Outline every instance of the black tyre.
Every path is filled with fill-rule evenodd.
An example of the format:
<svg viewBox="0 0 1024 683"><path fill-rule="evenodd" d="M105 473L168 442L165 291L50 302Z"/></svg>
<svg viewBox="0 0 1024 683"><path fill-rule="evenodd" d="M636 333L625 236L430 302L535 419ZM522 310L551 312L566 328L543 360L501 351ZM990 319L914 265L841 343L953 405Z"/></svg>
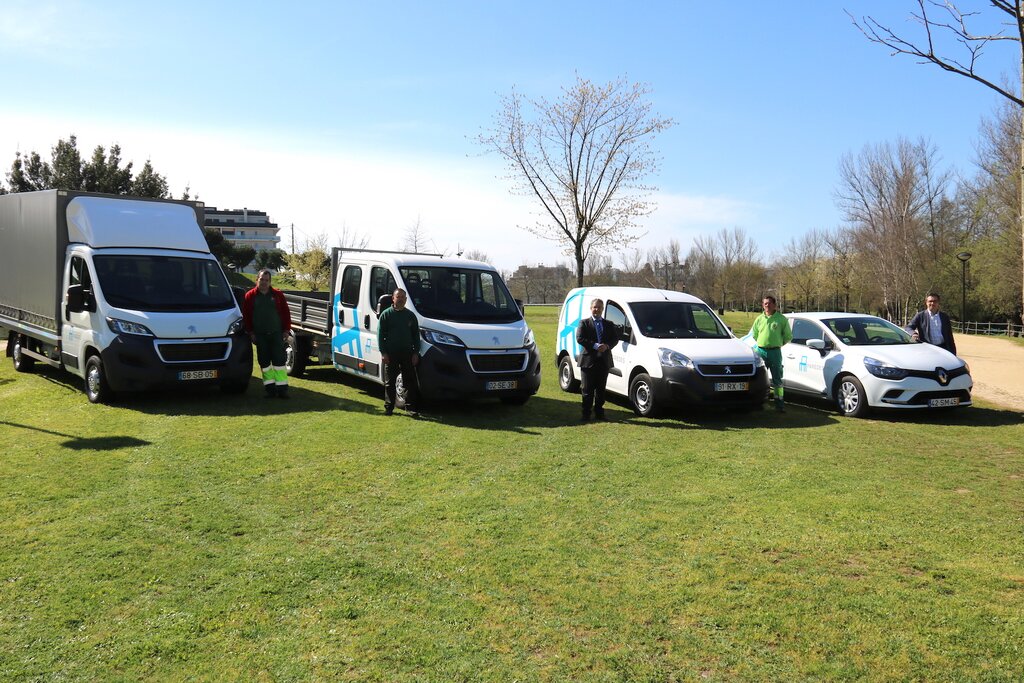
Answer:
<svg viewBox="0 0 1024 683"><path fill-rule="evenodd" d="M303 374L308 362L309 350L307 340L297 337L293 334L290 334L286 343L286 360L285 364L287 375L295 377L299 377Z"/></svg>
<svg viewBox="0 0 1024 683"><path fill-rule="evenodd" d="M575 378L570 357L566 355L559 361L558 370L559 385L562 390L566 392L578 392L580 389L580 381Z"/></svg>
<svg viewBox="0 0 1024 683"><path fill-rule="evenodd" d="M13 335L12 359L15 370L19 372L31 372L35 364L35 359L28 356L23 353L24 346L28 340L22 335Z"/></svg>
<svg viewBox="0 0 1024 683"><path fill-rule="evenodd" d="M507 405L521 406L527 403L530 397L529 395L513 395L511 396L504 396L500 397L501 402Z"/></svg>
<svg viewBox="0 0 1024 683"><path fill-rule="evenodd" d="M843 375L839 380L836 389L836 401L839 412L846 416L858 418L866 416L869 410L864 389L862 384L854 375Z"/></svg>
<svg viewBox="0 0 1024 683"><path fill-rule="evenodd" d="M396 395L395 400L395 407L398 408L403 409L407 407L404 382L403 377L400 371L396 377L395 386Z"/></svg>
<svg viewBox="0 0 1024 683"><path fill-rule="evenodd" d="M91 403L110 403L113 399L114 393L110 388L105 376L105 372L100 355L93 355L86 361L84 386L86 395Z"/></svg>
<svg viewBox="0 0 1024 683"><path fill-rule="evenodd" d="M639 373L632 381L630 385L629 397L636 414L646 417L652 417L656 415L660 412L661 407L657 400L652 379L645 373Z"/></svg>

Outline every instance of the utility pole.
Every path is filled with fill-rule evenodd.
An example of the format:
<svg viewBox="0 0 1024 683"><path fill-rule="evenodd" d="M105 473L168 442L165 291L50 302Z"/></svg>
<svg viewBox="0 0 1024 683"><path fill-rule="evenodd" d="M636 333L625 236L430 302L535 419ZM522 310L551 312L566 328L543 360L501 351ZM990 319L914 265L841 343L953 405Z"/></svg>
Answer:
<svg viewBox="0 0 1024 683"><path fill-rule="evenodd" d="M291 249L290 253L294 254L295 252L294 229L294 223L291 223Z"/></svg>

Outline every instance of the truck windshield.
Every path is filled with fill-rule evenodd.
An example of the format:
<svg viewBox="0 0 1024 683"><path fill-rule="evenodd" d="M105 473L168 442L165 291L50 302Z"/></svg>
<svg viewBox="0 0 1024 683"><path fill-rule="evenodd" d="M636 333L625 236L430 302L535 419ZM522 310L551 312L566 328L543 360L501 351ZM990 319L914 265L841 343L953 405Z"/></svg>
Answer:
<svg viewBox="0 0 1024 683"><path fill-rule="evenodd" d="M95 255L94 260L98 282L105 299L111 306L142 311L214 311L225 310L235 305L232 292L218 263L211 259L145 255Z"/></svg>
<svg viewBox="0 0 1024 683"><path fill-rule="evenodd" d="M424 266L404 266L399 269L410 300L417 311L425 317L452 322L507 323L522 320L522 314L497 272L468 268Z"/></svg>
<svg viewBox="0 0 1024 683"><path fill-rule="evenodd" d="M671 339L722 339L729 338L730 334L705 304L667 301L641 302L629 304L638 325L638 333L650 338Z"/></svg>

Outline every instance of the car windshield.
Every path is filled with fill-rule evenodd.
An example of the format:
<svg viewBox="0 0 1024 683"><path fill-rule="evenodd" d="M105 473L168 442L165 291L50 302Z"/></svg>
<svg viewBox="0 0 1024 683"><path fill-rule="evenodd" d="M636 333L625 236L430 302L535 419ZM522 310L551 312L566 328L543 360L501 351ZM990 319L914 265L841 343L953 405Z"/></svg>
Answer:
<svg viewBox="0 0 1024 683"><path fill-rule="evenodd" d="M105 298L111 306L142 311L219 311L235 307L235 299L219 264L213 259L143 255L96 255L94 259L99 284Z"/></svg>
<svg viewBox="0 0 1024 683"><path fill-rule="evenodd" d="M713 313L708 306L702 303L695 303L667 301L637 302L629 305L638 326L637 332L646 337L664 339L723 339L731 337L729 332Z"/></svg>
<svg viewBox="0 0 1024 683"><path fill-rule="evenodd" d="M417 311L425 317L452 322L507 323L522 320L522 313L498 274L493 271L468 268L432 266L401 266L399 270L410 300Z"/></svg>
<svg viewBox="0 0 1024 683"><path fill-rule="evenodd" d="M856 318L844 318L826 319L822 321L832 334L836 336L843 344L854 346L867 346L909 344L913 343L909 334L901 328L883 319L875 317L858 317Z"/></svg>

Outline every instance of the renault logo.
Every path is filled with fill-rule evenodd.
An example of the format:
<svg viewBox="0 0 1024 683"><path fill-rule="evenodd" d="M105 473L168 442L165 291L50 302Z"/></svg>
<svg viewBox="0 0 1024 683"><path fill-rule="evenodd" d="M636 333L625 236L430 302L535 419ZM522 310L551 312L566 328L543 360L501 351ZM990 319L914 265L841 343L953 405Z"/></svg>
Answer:
<svg viewBox="0 0 1024 683"><path fill-rule="evenodd" d="M937 376L939 384L944 386L948 384L949 378L947 372L943 368L939 367L935 369Z"/></svg>

